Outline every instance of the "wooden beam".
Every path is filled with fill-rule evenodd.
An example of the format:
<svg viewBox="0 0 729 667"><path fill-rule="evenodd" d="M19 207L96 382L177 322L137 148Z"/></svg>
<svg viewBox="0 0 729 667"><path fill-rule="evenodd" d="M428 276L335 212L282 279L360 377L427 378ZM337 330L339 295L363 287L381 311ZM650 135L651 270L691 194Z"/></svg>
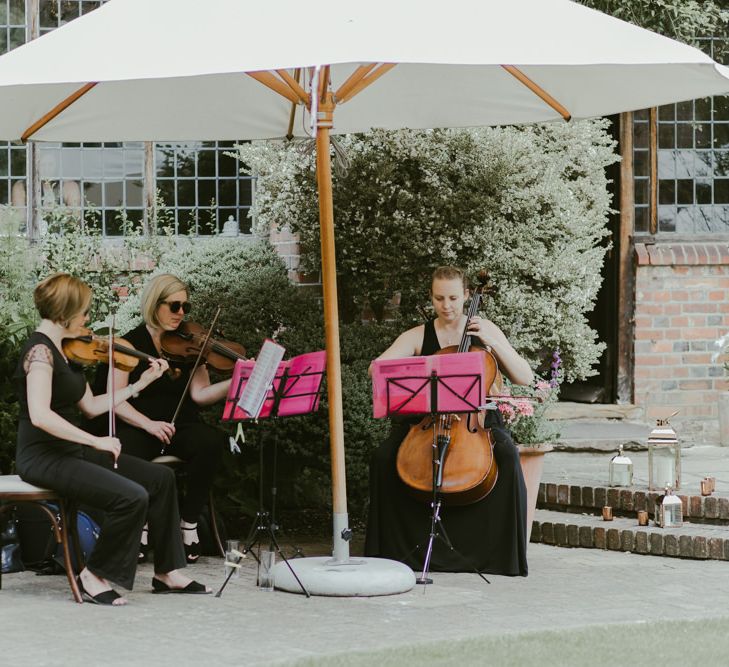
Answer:
<svg viewBox="0 0 729 667"><path fill-rule="evenodd" d="M511 65L501 65L502 68L507 71L558 113L568 122L571 118L571 114L567 109L548 93L516 67Z"/></svg>
<svg viewBox="0 0 729 667"><path fill-rule="evenodd" d="M289 121L286 137L288 140L292 140L294 136L293 131L297 106L299 106L295 103L291 103L291 107ZM294 79L297 84L299 84L302 72L301 68L296 68L294 72Z"/></svg>
<svg viewBox="0 0 729 667"><path fill-rule="evenodd" d="M377 63L371 63L366 65L360 65L339 88L335 93L335 101L339 102L348 95L348 94L370 71L376 67Z"/></svg>
<svg viewBox="0 0 729 667"><path fill-rule="evenodd" d="M34 134L89 91L98 83L96 82L91 82L86 84L66 98L29 127L21 136L21 140L25 142Z"/></svg>
<svg viewBox="0 0 729 667"><path fill-rule="evenodd" d="M300 102L304 104L308 104L309 98L306 92L299 82L299 77L300 69L295 69L295 76L290 75L288 71L283 69L275 71L291 89L297 96Z"/></svg>
<svg viewBox="0 0 729 667"><path fill-rule="evenodd" d="M650 234L655 235L658 230L658 175L657 136L658 132L657 113L657 108L654 107L649 110L649 169L650 173L649 184L649 230Z"/></svg>
<svg viewBox="0 0 729 667"><path fill-rule="evenodd" d="M631 112L620 114L620 138L619 142L621 158L620 171L619 210L620 208L619 231L617 242L619 255L618 264L618 296L617 369L617 399L619 403L632 403L634 396L634 326L635 304L635 278L634 247L633 243L635 200L634 195L633 116Z"/></svg>
<svg viewBox="0 0 729 667"><path fill-rule="evenodd" d="M318 90L320 104L324 103L327 97L327 93L330 79L330 65L325 65L321 70L320 74L319 85L319 92Z"/></svg>
<svg viewBox="0 0 729 667"><path fill-rule="evenodd" d="M344 95L337 99L338 103L343 103L349 100L393 68L395 67L396 63L384 63L372 71L369 75L362 78Z"/></svg>
<svg viewBox="0 0 729 667"><path fill-rule="evenodd" d="M269 71L261 71L259 72L247 72L246 74L269 88L275 92L281 95L296 105L299 101L299 97L288 85Z"/></svg>

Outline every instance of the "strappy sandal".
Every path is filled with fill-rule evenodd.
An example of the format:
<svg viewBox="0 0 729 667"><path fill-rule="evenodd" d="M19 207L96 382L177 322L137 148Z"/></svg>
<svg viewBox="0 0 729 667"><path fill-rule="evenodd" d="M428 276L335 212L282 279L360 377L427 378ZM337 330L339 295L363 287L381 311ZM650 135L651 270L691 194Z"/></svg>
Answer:
<svg viewBox="0 0 729 667"><path fill-rule="evenodd" d="M96 595L91 595L85 588L79 575L76 580L83 600L90 603L107 606L125 606L123 605L113 605L114 601L122 597L122 596L112 589L104 591Z"/></svg>
<svg viewBox="0 0 729 667"><path fill-rule="evenodd" d="M186 557L186 562L189 564L193 564L197 562L201 554L200 549L200 541L189 544L185 544L183 539L183 544ZM181 527L181 530L186 531L197 531L197 524L193 527Z"/></svg>
<svg viewBox="0 0 729 667"><path fill-rule="evenodd" d="M150 547L148 540L147 539L147 543L140 542L138 558L138 564L146 563L149 559ZM146 525L142 531L143 535L146 534L148 535L148 529Z"/></svg>
<svg viewBox="0 0 729 667"><path fill-rule="evenodd" d="M152 592L156 594L209 594L213 591L207 589L205 585L193 580L186 586L182 588L172 588L160 580L153 576L152 581Z"/></svg>

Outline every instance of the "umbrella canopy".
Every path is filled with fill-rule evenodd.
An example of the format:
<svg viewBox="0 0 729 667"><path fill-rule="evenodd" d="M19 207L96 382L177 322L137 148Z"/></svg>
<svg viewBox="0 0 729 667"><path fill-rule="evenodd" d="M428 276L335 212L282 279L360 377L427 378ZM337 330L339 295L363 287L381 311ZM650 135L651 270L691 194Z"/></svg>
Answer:
<svg viewBox="0 0 729 667"><path fill-rule="evenodd" d="M0 140L80 141L257 139L309 134L307 114L316 117L317 173L319 191L333 483L335 561L348 561L344 455L329 134L359 132L374 128L433 128L525 123L597 116L729 92L729 71L697 50L565 0L450 0L446 4L415 0L319 0L313 4L295 0L269 0L265 3L219 0L112 0L98 9L0 58Z"/></svg>
<svg viewBox="0 0 729 667"><path fill-rule="evenodd" d="M693 48L565 0L451 0L447 3L425 3L419 0L369 0L365 2L278 0L255 4L233 0L113 0L93 12L0 58L0 138L77 141L254 139L280 137L288 132L292 101L300 98L288 88L288 100L245 74L331 64L331 82L339 102L334 133L364 132L372 127L403 128L459 127L549 121L565 117L587 118L729 91L729 70ZM398 63L384 70L376 86L368 86L349 103L343 85L360 64ZM31 135L28 130L57 105L80 91L82 97ZM306 122L294 121L291 134L306 134Z"/></svg>

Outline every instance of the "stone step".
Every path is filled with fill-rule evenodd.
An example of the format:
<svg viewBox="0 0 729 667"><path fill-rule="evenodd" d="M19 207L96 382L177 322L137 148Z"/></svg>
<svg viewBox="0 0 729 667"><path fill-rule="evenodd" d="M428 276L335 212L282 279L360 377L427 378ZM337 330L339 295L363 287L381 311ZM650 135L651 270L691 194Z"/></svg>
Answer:
<svg viewBox="0 0 729 667"><path fill-rule="evenodd" d="M638 526L635 518L617 517L611 521L604 521L601 516L591 514L579 514L537 508L533 522L530 541L563 547L590 548L629 552L639 554L705 560L729 560L729 528L719 525L685 523L680 527L664 529L653 525Z"/></svg>
<svg viewBox="0 0 729 667"><path fill-rule="evenodd" d="M646 510L652 516L655 500L661 493L634 487L625 488L584 485L573 485L541 482L537 499L537 508L548 510L559 510L563 512L592 514L596 511L600 512L603 506L612 506L614 515L635 517L637 511ZM729 525L729 495L716 492L709 496L689 494L677 494L681 500L684 520L700 524Z"/></svg>

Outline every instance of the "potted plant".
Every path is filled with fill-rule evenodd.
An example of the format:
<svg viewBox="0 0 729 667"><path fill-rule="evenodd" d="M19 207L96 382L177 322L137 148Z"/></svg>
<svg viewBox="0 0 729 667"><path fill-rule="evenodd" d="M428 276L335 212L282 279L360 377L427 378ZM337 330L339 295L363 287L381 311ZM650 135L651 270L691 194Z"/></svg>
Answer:
<svg viewBox="0 0 729 667"><path fill-rule="evenodd" d="M553 422L547 419L546 412L549 404L557 401L562 376L560 355L558 350L553 353L550 380L538 379L533 387L521 388L518 395L524 397L498 401L498 407L505 425L511 431L513 439L519 449L520 461L527 491L527 541L529 541L531 530L544 463L544 455L553 449L552 442L559 437L559 433Z"/></svg>

